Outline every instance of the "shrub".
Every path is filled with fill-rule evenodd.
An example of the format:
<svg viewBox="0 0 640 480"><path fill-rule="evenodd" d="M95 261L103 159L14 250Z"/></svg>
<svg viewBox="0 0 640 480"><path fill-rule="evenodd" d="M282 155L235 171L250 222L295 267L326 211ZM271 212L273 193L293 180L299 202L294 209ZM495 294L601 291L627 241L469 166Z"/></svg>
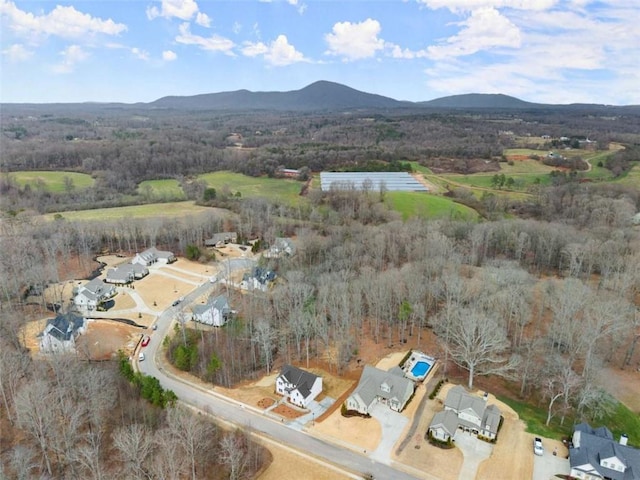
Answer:
<svg viewBox="0 0 640 480"><path fill-rule="evenodd" d="M410 349L400 362L399 364L400 368L403 368L407 360L408 360L412 353L412 349L411 351Z"/></svg>
<svg viewBox="0 0 640 480"><path fill-rule="evenodd" d="M447 379L441 379L436 385L433 390L429 396L429 399L433 400L436 397L439 392L439 391L444 383L447 382Z"/></svg>
<svg viewBox="0 0 640 480"><path fill-rule="evenodd" d="M371 416L368 414L363 414L357 411L348 409L345 402L341 406L341 415L347 418L352 417L370 418Z"/></svg>

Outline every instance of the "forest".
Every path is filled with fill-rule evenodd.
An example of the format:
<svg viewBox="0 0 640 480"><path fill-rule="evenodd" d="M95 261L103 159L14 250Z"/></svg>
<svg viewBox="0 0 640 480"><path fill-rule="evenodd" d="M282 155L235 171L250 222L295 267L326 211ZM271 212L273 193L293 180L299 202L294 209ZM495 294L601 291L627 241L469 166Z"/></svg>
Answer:
<svg viewBox="0 0 640 480"><path fill-rule="evenodd" d="M435 337L446 369L470 387L486 376L504 378L518 399L545 408L547 424L565 425L580 419L602 419L616 408L616 397L601 384L602 368L636 367L640 323L640 229L630 221L640 209L640 185L573 181L569 171L562 181L540 186L527 198L466 198L485 213L480 220L402 218L385 204L383 192L309 191L307 204L285 205L267 199L214 195L212 211L173 218L102 220L43 220L39 213L146 202L136 189L140 181L173 178L189 186L192 199L201 201L207 186L194 184L194 175L223 169L252 176L278 176L278 167L307 168L309 172L355 168L364 164L415 162L428 167L446 161L480 160L498 164L505 148L513 147L513 136L499 133L506 129L520 136L586 137L603 145L615 142L625 147L610 155L603 166L621 177L640 162L640 116L608 118L580 112L567 116L551 112L410 114L370 112L351 116L323 114L263 114L87 112L11 112L2 116L0 259L0 377L3 474L11 478L114 478L126 470L137 478L249 478L268 461L268 453L242 432L227 432L180 407L156 406L139 397L142 381L133 384L119 362L90 363L68 358L32 358L18 335L23 322L43 315L47 303L27 301L50 284L67 280L63 264L93 269L95 256L102 252L135 253L155 244L183 255L204 248L204 240L221 231L236 231L242 239L257 239L265 246L281 236L295 236L299 252L289 259L261 259L261 265L277 272L279 281L267 295L242 295L239 318L219 336L176 332L169 348L174 361L210 382L230 387L243 380L258 377L284 363L306 364L323 359L334 372L345 373L367 341L398 349L410 339L418 344ZM91 174L95 186L82 190L70 185L60 193L18 185L10 175L17 170L58 170Z"/></svg>

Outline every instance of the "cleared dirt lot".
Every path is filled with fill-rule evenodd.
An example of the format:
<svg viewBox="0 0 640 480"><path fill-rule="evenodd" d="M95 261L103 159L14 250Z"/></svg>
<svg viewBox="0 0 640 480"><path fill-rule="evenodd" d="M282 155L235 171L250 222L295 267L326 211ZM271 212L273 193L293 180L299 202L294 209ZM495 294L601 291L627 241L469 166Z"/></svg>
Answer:
<svg viewBox="0 0 640 480"><path fill-rule="evenodd" d="M128 355L132 354L136 344L145 330L114 321L104 320L93 320L88 322L87 332L79 337L77 341L77 349L80 355L95 360L105 360L111 358L114 353L121 349Z"/></svg>

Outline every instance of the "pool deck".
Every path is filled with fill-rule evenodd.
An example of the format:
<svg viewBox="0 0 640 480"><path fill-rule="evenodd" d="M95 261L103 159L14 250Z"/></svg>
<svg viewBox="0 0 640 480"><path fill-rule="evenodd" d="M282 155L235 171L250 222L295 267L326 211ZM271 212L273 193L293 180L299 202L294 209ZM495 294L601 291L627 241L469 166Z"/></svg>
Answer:
<svg viewBox="0 0 640 480"><path fill-rule="evenodd" d="M436 359L422 352L418 351L413 351L409 360L408 360L403 368L406 377L411 379L415 381L423 381L427 377L429 373L432 369L436 362ZM423 363L428 365L428 367L424 373L420 375L414 375L413 370L419 363Z"/></svg>

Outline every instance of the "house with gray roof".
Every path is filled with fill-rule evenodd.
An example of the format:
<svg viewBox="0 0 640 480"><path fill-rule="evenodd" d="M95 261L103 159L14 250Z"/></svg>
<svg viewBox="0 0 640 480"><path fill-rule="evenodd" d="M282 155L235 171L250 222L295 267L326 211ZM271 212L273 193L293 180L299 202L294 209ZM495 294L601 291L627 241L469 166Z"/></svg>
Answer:
<svg viewBox="0 0 640 480"><path fill-rule="evenodd" d="M159 250L155 247L152 247L140 253L137 253L131 262L133 264L139 264L147 267L156 263L170 264L177 260L175 256L172 252Z"/></svg>
<svg viewBox="0 0 640 480"><path fill-rule="evenodd" d="M116 268L108 270L106 275L105 282L109 283L122 285L127 284L144 277L150 273L147 267L141 264L135 263L137 264L128 264L117 266Z"/></svg>
<svg viewBox="0 0 640 480"><path fill-rule="evenodd" d="M86 284L79 286L75 289L74 304L81 312L86 313L97 310L100 305L117 294L115 286L105 283L101 278L95 278Z"/></svg>
<svg viewBox="0 0 640 480"><path fill-rule="evenodd" d="M401 370L385 371L368 365L364 367L359 383L356 388L346 401L346 406L348 410L356 411L364 415L369 415L370 409L377 403L382 403L386 405L391 409L398 412L402 411L413 394L415 386L414 382L404 377Z"/></svg>
<svg viewBox="0 0 640 480"><path fill-rule="evenodd" d="M254 267L251 273L245 273L240 284L240 288L251 291L257 290L266 292L271 284L275 281L277 275L274 271L264 268L258 267Z"/></svg>
<svg viewBox="0 0 640 480"><path fill-rule="evenodd" d="M218 327L225 325L229 319L232 313L227 297L223 295L213 297L209 297L207 303L202 305L194 305L192 308L192 319L197 322Z"/></svg>
<svg viewBox="0 0 640 480"><path fill-rule="evenodd" d="M322 377L316 375L312 373L290 365L284 365L276 379L275 389L276 393L286 397L289 402L302 408L306 408L312 400L314 400L322 391Z"/></svg>
<svg viewBox="0 0 640 480"><path fill-rule="evenodd" d="M575 426L572 438L572 446L569 450L570 472L571 477L582 479L640 480L640 450L627 445L628 438L623 434L617 442L609 429L605 427L593 428L587 423L582 423Z"/></svg>
<svg viewBox="0 0 640 480"><path fill-rule="evenodd" d="M284 256L293 256L296 252L296 248L291 238L277 237L274 242L267 251L264 252L264 256L267 258L280 258Z"/></svg>
<svg viewBox="0 0 640 480"><path fill-rule="evenodd" d="M204 243L206 247L219 247L225 245L229 243L236 243L238 237L237 232L221 232L213 234L212 238L206 239Z"/></svg>
<svg viewBox="0 0 640 480"><path fill-rule="evenodd" d="M44 353L54 353L71 352L75 351L76 344L75 341L78 336L86 331L86 320L82 317L73 313L58 314L54 319L49 319L44 330L41 334L40 347L40 351Z"/></svg>
<svg viewBox="0 0 640 480"><path fill-rule="evenodd" d="M501 413L497 406L487 404L488 395L481 397L468 393L462 386L458 385L450 389L444 403L444 411L435 415L428 429L433 436L439 440L446 441L454 435L455 431L459 428L490 439L495 439L500 425ZM453 423L454 416L456 421L453 429Z"/></svg>

